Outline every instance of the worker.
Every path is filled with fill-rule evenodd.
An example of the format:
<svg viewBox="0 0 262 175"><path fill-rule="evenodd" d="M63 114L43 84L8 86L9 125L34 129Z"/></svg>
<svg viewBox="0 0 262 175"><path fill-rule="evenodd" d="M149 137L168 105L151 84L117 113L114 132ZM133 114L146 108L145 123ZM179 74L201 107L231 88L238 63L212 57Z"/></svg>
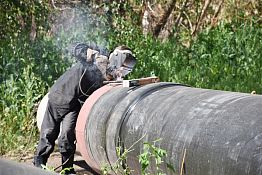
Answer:
<svg viewBox="0 0 262 175"><path fill-rule="evenodd" d="M136 60L129 48L125 46L119 46L109 55L107 51L98 47L97 46L83 43L78 43L73 45L71 50L72 54L76 59L77 63L64 73L54 84L50 89L48 97L49 97L46 110L41 127L39 143L37 147L33 162L36 167L44 167L41 165L46 165L48 159L51 153L54 151L55 141L58 137L58 145L62 160L62 168L66 174L76 174L73 167L74 155L76 147L75 143L76 139L75 132L76 121L81 108L81 102L84 102L92 93L103 85L103 81L108 80L114 80L122 78L131 72L136 62Z"/></svg>

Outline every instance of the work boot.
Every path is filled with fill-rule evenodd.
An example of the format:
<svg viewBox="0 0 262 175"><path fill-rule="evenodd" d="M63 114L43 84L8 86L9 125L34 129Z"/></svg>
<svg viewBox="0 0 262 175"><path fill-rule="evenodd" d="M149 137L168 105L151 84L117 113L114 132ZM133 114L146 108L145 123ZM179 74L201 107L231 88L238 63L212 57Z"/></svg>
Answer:
<svg viewBox="0 0 262 175"><path fill-rule="evenodd" d="M33 163L35 167L42 168L42 164L43 165L45 166L47 162L47 159L46 159L41 156L34 156L34 158Z"/></svg>
<svg viewBox="0 0 262 175"><path fill-rule="evenodd" d="M76 174L74 169L73 167L74 157L74 153L61 153L62 155L62 171L66 172L64 173L68 175L73 174L71 175Z"/></svg>
<svg viewBox="0 0 262 175"><path fill-rule="evenodd" d="M64 170L64 174L67 175L76 175L76 173L74 169L75 168L70 168L69 170L65 169L67 170Z"/></svg>

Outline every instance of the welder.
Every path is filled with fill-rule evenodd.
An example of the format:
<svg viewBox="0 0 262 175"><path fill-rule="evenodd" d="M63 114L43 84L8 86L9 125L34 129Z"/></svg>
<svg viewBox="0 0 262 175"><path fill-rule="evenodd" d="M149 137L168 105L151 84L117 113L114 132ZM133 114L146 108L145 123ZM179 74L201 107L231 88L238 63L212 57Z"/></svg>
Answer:
<svg viewBox="0 0 262 175"><path fill-rule="evenodd" d="M96 90L102 86L104 81L121 79L130 72L131 72L136 62L136 59L130 49L125 46L116 47L113 52L109 54L106 49L102 49L94 44L76 43L70 48L72 55L78 62L65 72L54 84L49 91L47 108L43 120L40 133L40 138L34 158L34 165L37 167L44 167L41 165L46 165L48 159L51 153L54 151L55 141L58 137L58 145L62 160L62 168L65 172L65 174L76 174L73 167L74 155L76 147L75 143L76 139L75 132L76 121L81 108L81 104Z"/></svg>

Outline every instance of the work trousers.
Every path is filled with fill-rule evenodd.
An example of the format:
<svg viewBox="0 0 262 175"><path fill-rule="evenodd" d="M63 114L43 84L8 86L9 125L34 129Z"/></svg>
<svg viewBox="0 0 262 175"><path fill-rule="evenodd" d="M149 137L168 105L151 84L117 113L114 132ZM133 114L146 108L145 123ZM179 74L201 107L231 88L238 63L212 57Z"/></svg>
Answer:
<svg viewBox="0 0 262 175"><path fill-rule="evenodd" d="M70 159L67 163L63 168L72 167L73 165L73 156L75 152L76 147L75 142L76 138L75 133L75 128L78 115L81 107L80 104L72 108L61 106L54 104L50 101L48 101L47 108L43 120L41 128L40 137L35 157L35 165L38 166L42 164L46 164L47 160L54 149L55 141L58 137L58 144L59 150L62 156L62 164L65 160ZM59 135L60 132L60 137ZM61 128L60 127L61 124ZM60 130L61 129L61 133Z"/></svg>

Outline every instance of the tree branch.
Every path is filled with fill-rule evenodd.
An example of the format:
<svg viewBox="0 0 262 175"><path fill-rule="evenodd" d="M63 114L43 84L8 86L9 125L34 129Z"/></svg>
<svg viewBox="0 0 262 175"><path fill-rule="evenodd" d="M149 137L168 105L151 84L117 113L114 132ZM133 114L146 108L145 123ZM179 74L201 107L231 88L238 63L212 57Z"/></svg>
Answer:
<svg viewBox="0 0 262 175"><path fill-rule="evenodd" d="M191 34L193 31L193 26L191 21L189 17L185 11L184 10L183 14L186 18L189 24L190 32Z"/></svg>
<svg viewBox="0 0 262 175"><path fill-rule="evenodd" d="M176 2L177 1L173 0L170 5L169 7L162 17L158 23L155 27L153 31L154 36L158 36L160 34L161 30L165 25L167 22L170 15L174 9L175 7Z"/></svg>
<svg viewBox="0 0 262 175"><path fill-rule="evenodd" d="M71 8L59 8L55 5L55 1L53 0L51 0L52 5L55 10L60 10L61 11L66 10Z"/></svg>
<svg viewBox="0 0 262 175"><path fill-rule="evenodd" d="M200 23L204 17L209 6L211 2L211 0L205 0L205 3L201 11L201 14L198 19L193 32L192 31L191 35L195 35L198 31L200 24Z"/></svg>
<svg viewBox="0 0 262 175"><path fill-rule="evenodd" d="M175 26L174 24L175 28L177 28L180 22L180 20L182 16L182 15L184 12L186 8L188 1L189 0L185 0L183 3L182 8L181 8L178 16L175 22Z"/></svg>
<svg viewBox="0 0 262 175"><path fill-rule="evenodd" d="M218 7L215 12L213 18L212 16L211 25L212 26L216 25L215 24L216 19L221 10L222 6L222 5L224 2L224 0L221 0Z"/></svg>

